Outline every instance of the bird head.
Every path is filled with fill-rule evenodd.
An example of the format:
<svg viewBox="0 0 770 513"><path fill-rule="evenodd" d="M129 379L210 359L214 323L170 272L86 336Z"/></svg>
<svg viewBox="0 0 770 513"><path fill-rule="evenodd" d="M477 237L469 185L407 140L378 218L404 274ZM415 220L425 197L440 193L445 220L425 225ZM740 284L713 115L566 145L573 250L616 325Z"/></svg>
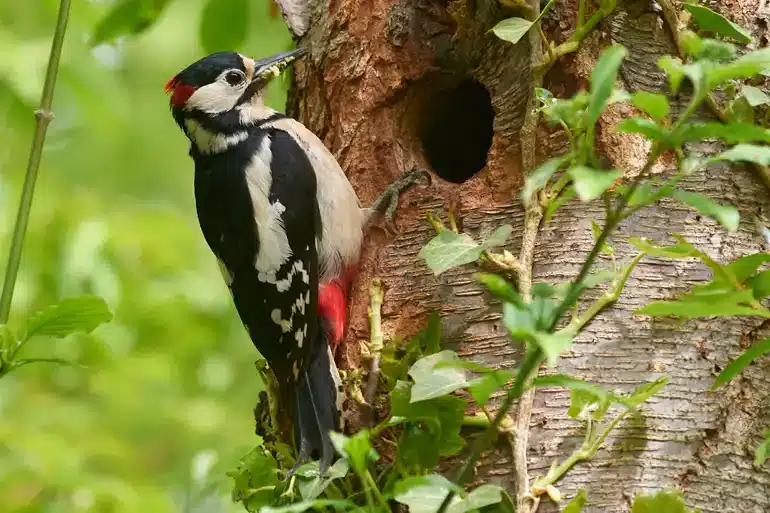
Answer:
<svg viewBox="0 0 770 513"><path fill-rule="evenodd" d="M165 91L170 94L170 106L175 119L182 129L188 132L185 121L191 119L208 126L216 132L226 132L249 122L249 116L243 116L244 109L250 109L252 119L255 108L264 107L263 101L264 91L270 80L278 75L294 61L305 53L305 49L299 48L294 50L277 54L260 60L255 60L234 52L220 52L209 55L193 63L170 79L165 86Z"/></svg>

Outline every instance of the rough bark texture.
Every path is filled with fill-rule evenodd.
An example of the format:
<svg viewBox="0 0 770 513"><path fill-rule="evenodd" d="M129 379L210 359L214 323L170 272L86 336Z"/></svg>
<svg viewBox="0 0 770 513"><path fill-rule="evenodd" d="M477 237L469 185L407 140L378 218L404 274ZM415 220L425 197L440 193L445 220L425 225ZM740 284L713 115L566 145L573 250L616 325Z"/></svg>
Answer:
<svg viewBox="0 0 770 513"><path fill-rule="evenodd" d="M515 253L524 215L516 193L522 183L519 138L529 86L529 50L526 38L514 47L485 32L499 20L515 14L488 0L333 0L315 5L308 33L299 42L311 50L311 59L298 66L289 109L332 148L365 204L405 169L430 167L420 142L420 123L442 109L440 91L455 88L464 78L472 78L488 89L494 111L494 137L485 169L459 186L436 178L432 187L413 190L404 196L398 215L399 235L390 240L374 232L370 237L360 279L353 293L351 341L367 338L367 287L372 275L381 277L387 290L383 309L384 335L410 335L420 330L429 311L441 311L446 345L475 362L510 369L517 364L521 349L511 344L500 321L500 310L473 280L471 266L453 270L436 279L418 256L419 249L434 235L424 216L427 211L443 214L450 205L458 206L463 230L481 238L505 222L515 227L508 249ZM634 273L620 301L590 324L555 369L623 392L665 374L672 379L663 392L644 407L645 424L623 423L594 459L573 469L558 486L569 497L580 487L590 488L588 512L627 511L633 494L667 488L681 488L691 506L706 512L770 512L770 470L752 466L753 451L763 428L770 426L770 358L761 359L725 389L708 395L715 374L754 339L770 336L770 322L742 319L676 323L635 316L632 311L652 300L666 298L710 277L707 268L695 262L646 259ZM679 233L721 262L762 248L763 241L751 223L750 215L767 202L767 192L746 170L715 167L687 181L684 187L739 206L744 222L734 235L672 201L644 211L623 225L615 240L620 259L628 259L635 251L623 241L632 234L667 243L667 233ZM626 90L664 90L664 78L655 65L658 56L676 51L655 3L627 2L599 26L576 55L562 59L546 77L545 86L564 98L585 84L596 56L607 43L620 42L630 49L620 77ZM589 221L603 218L602 205L572 202L540 231L535 257L535 281L561 282L573 277L593 241ZM566 416L570 393L562 389L538 389L531 424L529 456L530 477L543 475L555 457L562 461L581 442L581 426ZM600 149L614 166L633 172L642 166L647 149L640 138L613 133L612 124L634 111L617 106L601 119ZM721 0L710 6L753 29L758 41L767 41L759 0ZM477 470L476 481L494 482L512 488L512 462L508 447L503 444L489 453ZM567 38L574 23L577 1L559 3L545 25L557 43ZM537 152L541 160L566 150L564 137L541 126ZM347 358L355 364L357 344L348 344ZM664 158L655 170L665 173L670 164ZM556 511L554 504L545 501L539 511ZM716 151L703 144L691 151ZM479 130L475 119L467 131ZM681 107L685 97L671 101Z"/></svg>

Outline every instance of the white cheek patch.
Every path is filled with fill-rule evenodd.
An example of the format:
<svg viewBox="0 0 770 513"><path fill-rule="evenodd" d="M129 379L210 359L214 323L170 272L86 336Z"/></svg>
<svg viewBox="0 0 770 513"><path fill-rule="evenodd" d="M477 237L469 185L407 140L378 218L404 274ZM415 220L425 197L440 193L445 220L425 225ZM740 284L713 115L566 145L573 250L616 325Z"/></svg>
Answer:
<svg viewBox="0 0 770 513"><path fill-rule="evenodd" d="M223 152L248 138L248 132L244 130L230 134L221 134L210 131L205 128L197 121L193 119L187 119L184 121L187 134L195 144L199 151L204 154L214 154Z"/></svg>
<svg viewBox="0 0 770 513"><path fill-rule="evenodd" d="M216 114L228 111L234 109L243 91L243 87L233 87L220 79L214 82L198 88L190 97L185 104L185 110L198 110L210 114Z"/></svg>

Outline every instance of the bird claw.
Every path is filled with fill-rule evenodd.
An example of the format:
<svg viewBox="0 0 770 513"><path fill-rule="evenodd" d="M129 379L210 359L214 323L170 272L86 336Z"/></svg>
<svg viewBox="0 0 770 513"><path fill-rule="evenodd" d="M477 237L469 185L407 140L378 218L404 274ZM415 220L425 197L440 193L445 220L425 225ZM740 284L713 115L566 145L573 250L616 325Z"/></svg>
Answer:
<svg viewBox="0 0 770 513"><path fill-rule="evenodd" d="M401 194L417 184L424 179L427 181L427 186L431 185L432 181L430 174L426 171L418 170L411 170L401 175L397 180L390 184L372 204L368 210L366 218L365 226L369 226L374 219L378 214L382 214L383 218L383 227L388 235L395 235L397 232L397 227L395 223L395 216Z"/></svg>

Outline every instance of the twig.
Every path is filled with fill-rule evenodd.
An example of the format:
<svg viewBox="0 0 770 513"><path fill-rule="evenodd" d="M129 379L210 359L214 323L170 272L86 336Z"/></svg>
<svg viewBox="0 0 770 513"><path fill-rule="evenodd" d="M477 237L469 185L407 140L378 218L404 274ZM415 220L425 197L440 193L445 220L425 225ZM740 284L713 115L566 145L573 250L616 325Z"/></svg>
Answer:
<svg viewBox="0 0 770 513"><path fill-rule="evenodd" d="M370 337L369 352L371 356L371 361L369 373L364 394L364 401L372 407L376 397L377 387L379 379L379 364L383 347L383 339L381 321L381 309L384 295L382 289L380 278L374 278L369 287L370 305L368 309L368 314L370 326Z"/></svg>
<svg viewBox="0 0 770 513"><path fill-rule="evenodd" d="M22 193L16 219L0 301L0 324L6 324L9 317L12 298L20 264L23 245L26 232L44 143L49 123L54 117L51 109L63 42L69 15L71 0L61 0L40 104L39 109L35 112L36 122L36 127L30 151Z"/></svg>

